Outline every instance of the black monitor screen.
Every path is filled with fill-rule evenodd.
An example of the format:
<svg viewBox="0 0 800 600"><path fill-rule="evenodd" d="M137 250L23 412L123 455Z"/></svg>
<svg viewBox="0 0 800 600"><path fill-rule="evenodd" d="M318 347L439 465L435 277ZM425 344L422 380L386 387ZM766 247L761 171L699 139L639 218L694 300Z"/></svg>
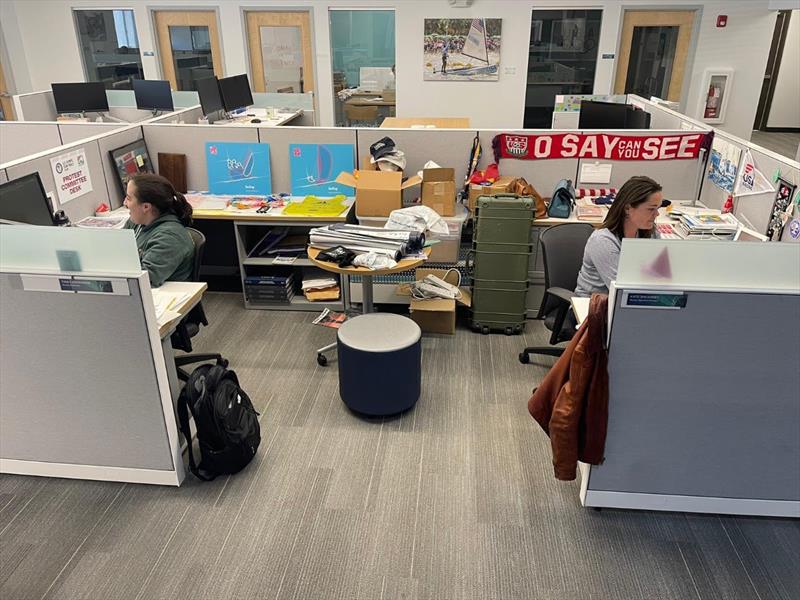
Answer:
<svg viewBox="0 0 800 600"><path fill-rule="evenodd" d="M137 109L150 110L174 111L174 106L169 81L161 80L149 80L133 79L133 86L136 102Z"/></svg>
<svg viewBox="0 0 800 600"><path fill-rule="evenodd" d="M91 82L87 83L55 83L51 84L56 109L59 114L87 112L104 112L109 110L105 87L102 82Z"/></svg>
<svg viewBox="0 0 800 600"><path fill-rule="evenodd" d="M641 109L636 108L628 104L628 110L626 120L626 129L650 129L651 114Z"/></svg>
<svg viewBox="0 0 800 600"><path fill-rule="evenodd" d="M53 216L51 207L40 178L38 172L19 178L0 185L0 219L35 225L53 225Z"/></svg>
<svg viewBox="0 0 800 600"><path fill-rule="evenodd" d="M153 166L144 140L138 140L129 144L110 151L111 159L116 169L118 179L123 195L126 193L127 184L131 176L141 173L154 173Z"/></svg>
<svg viewBox="0 0 800 600"><path fill-rule="evenodd" d="M212 113L223 109L223 105L220 93L218 78L214 77L200 79L196 81L196 86L200 101L203 114L208 115Z"/></svg>
<svg viewBox="0 0 800 600"><path fill-rule="evenodd" d="M248 78L246 74L225 78L219 80L219 86L222 99L225 110L229 112L252 105L253 101L251 90Z"/></svg>
<svg viewBox="0 0 800 600"><path fill-rule="evenodd" d="M626 129L627 105L623 104L584 100L581 103L579 118L579 129Z"/></svg>

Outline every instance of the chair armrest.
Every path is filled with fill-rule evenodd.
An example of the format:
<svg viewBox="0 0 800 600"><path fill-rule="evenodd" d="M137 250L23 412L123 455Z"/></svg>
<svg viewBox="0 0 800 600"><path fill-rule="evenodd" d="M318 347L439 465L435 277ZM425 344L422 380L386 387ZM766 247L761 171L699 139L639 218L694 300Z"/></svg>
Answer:
<svg viewBox="0 0 800 600"><path fill-rule="evenodd" d="M551 287L546 290L546 294L553 296L563 301L568 304L572 303L571 302L571 298L575 296L575 292L559 287Z"/></svg>

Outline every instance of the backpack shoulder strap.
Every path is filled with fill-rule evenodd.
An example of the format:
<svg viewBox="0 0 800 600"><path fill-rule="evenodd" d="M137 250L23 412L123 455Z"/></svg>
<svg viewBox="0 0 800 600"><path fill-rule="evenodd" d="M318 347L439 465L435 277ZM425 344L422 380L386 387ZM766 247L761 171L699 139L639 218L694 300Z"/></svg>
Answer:
<svg viewBox="0 0 800 600"><path fill-rule="evenodd" d="M177 403L177 408L179 428L185 439L187 446L187 452L189 460L189 469L195 476L204 481L211 481L215 477L209 477L203 474L199 469L195 461L193 453L193 443L189 419L190 405L194 405L196 398L199 394L195 386L195 383L203 373L198 373L199 368L193 372L188 381L184 386L179 395Z"/></svg>

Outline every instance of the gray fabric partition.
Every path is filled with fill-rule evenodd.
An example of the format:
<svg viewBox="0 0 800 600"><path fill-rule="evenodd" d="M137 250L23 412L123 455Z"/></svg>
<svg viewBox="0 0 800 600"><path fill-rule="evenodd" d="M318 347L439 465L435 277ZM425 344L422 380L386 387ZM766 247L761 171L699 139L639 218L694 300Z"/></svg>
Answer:
<svg viewBox="0 0 800 600"><path fill-rule="evenodd" d="M13 340L14 351L0 352L0 384L2 408L0 423L0 452L4 459L164 470L173 469L150 343L145 324L138 280L128 279L131 295L81 294L24 291L19 274L0 273L0 324L3 340Z"/></svg>
<svg viewBox="0 0 800 600"><path fill-rule="evenodd" d="M776 195L775 191L769 193L747 196L735 199L735 208L734 215L739 216L744 216L753 226L759 233L766 233L769 219ZM758 168L770 182L776 170L780 170L781 176L796 185L800 185L800 166L789 159L764 149L756 150L751 145L751 153ZM800 239L792 241L788 226L784 228L782 241L800 242ZM795 208L795 219L799 209Z"/></svg>
<svg viewBox="0 0 800 600"><path fill-rule="evenodd" d="M106 123L56 122L61 136L61 144L67 144L85 139L128 126L127 123L120 124L116 123ZM47 150L54 146L49 146Z"/></svg>
<svg viewBox="0 0 800 600"><path fill-rule="evenodd" d="M54 123L18 121L5 121L0 123L0 164L9 162L59 146L63 144L58 125Z"/></svg>
<svg viewBox="0 0 800 600"><path fill-rule="evenodd" d="M146 124L142 126L149 152L158 172L158 152L184 154L187 158L187 189L200 191L209 189L206 166L205 142L234 142L259 143L258 128L248 127L217 125L196 125Z"/></svg>
<svg viewBox="0 0 800 600"><path fill-rule="evenodd" d="M51 90L22 94L15 96L18 110L17 119L27 121L55 121L57 114L52 92Z"/></svg>
<svg viewBox="0 0 800 600"><path fill-rule="evenodd" d="M50 159L83 148L86 154L87 168L91 176L92 184L92 190L60 207L73 222L94 214L96 207L103 202L108 202L108 193L105 174L97 140L93 139L87 141L59 147L30 159L10 164L6 167L9 179L14 179L38 171L46 191L52 193L55 203L59 205Z"/></svg>
<svg viewBox="0 0 800 600"><path fill-rule="evenodd" d="M631 177L639 175L646 175L652 178L662 185L664 196L671 200L694 200L697 196L700 172L703 163L698 159L668 160L623 160L581 159L579 166L576 187L620 187ZM612 164L611 184L583 184L579 181L580 177L580 168L582 164ZM600 132L586 129L583 133L603 133L639 137L646 137L654 135L672 135L688 132L674 131L652 130L612 130Z"/></svg>
<svg viewBox="0 0 800 600"><path fill-rule="evenodd" d="M270 144L271 171L273 192L289 192L291 188L291 181L289 161L289 144L296 143L335 144L351 144L354 148L354 158L357 162L356 149L356 133L354 129L336 128L315 128L311 130L301 127L285 127L261 127L257 129L260 142Z"/></svg>
<svg viewBox="0 0 800 600"><path fill-rule="evenodd" d="M126 145L135 141L143 139L142 126L130 126L101 137L99 137L97 141L102 162L110 205L112 209L117 208L122 205L124 199L124 195L119 184L116 168L113 163L110 156L110 151ZM158 157L150 153L154 166Z"/></svg>
<svg viewBox="0 0 800 600"><path fill-rule="evenodd" d="M795 327L786 326L800 315L800 295L689 292L685 309L676 310L651 310L639 308L620 308L622 294L617 295L609 352L609 407L608 434L603 465L592 468L589 486L593 490L754 499L800 500L800 405L796 399L800 383L800 348ZM670 369L658 368L658 356L674 357ZM767 322L753 315L769 315ZM731 369L731 365L747 365L741 369ZM642 352L642 348L653 348L653 352Z"/></svg>
<svg viewBox="0 0 800 600"><path fill-rule="evenodd" d="M8 181L9 180L5 169L0 169L0 183L4 183Z"/></svg>

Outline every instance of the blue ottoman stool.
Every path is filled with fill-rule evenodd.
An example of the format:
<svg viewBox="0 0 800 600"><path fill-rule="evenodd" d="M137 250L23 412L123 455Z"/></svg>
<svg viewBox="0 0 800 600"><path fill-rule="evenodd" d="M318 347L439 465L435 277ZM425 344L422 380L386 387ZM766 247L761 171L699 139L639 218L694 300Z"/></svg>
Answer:
<svg viewBox="0 0 800 600"><path fill-rule="evenodd" d="M370 416L381 416L397 414L411 408L418 400L421 390L421 331L418 325L410 319L399 315L384 313L370 313L347 320L338 330L337 341L340 397L351 410Z"/></svg>

